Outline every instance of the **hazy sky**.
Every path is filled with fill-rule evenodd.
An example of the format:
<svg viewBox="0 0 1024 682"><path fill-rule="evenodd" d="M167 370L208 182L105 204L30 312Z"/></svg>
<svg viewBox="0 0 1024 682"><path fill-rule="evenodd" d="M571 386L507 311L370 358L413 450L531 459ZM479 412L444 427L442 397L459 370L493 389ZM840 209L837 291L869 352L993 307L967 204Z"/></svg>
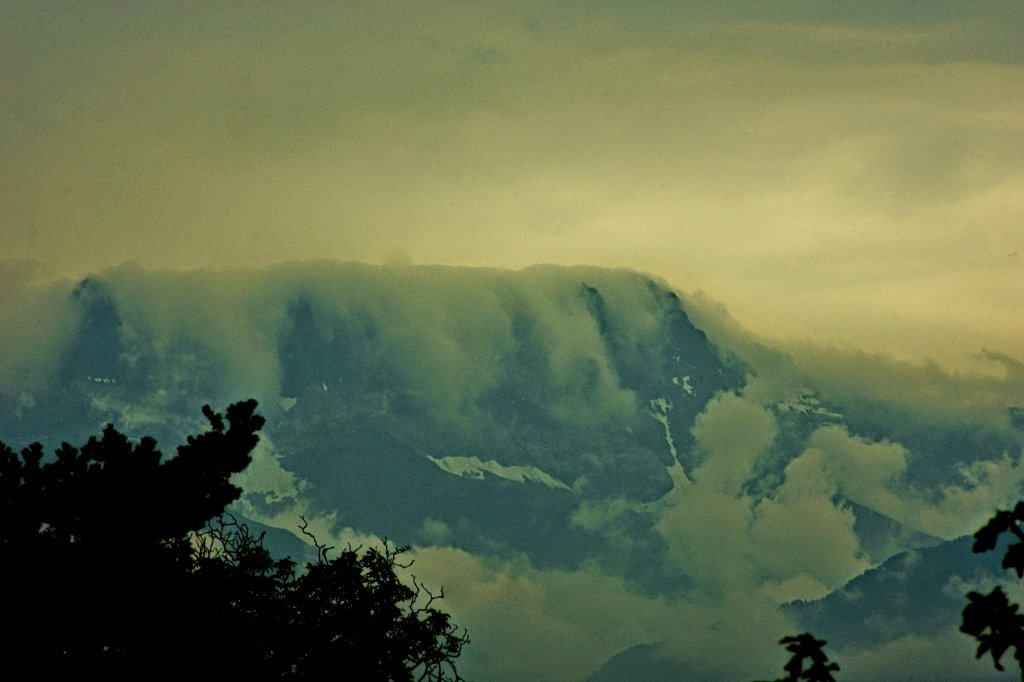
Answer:
<svg viewBox="0 0 1024 682"><path fill-rule="evenodd" d="M0 1L0 257L42 260L52 272L74 275L129 260L160 268L218 267L312 258L521 267L536 262L624 266L656 273L684 290L701 289L724 303L740 322L758 332L806 337L961 365L983 348L1024 356L1024 106L1024 3L1010 2L331 3L33 3Z"/></svg>

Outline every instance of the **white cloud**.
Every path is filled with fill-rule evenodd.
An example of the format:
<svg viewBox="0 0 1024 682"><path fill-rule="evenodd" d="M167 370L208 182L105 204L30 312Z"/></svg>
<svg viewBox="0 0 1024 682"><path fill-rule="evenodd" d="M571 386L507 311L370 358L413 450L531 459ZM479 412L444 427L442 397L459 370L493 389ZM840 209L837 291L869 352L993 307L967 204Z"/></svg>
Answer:
<svg viewBox="0 0 1024 682"><path fill-rule="evenodd" d="M790 599L819 597L866 570L870 565L860 548L859 541L853 528L855 517L851 511L835 504L835 487L830 479L825 463L817 453L812 451L803 454L786 466L784 482L775 495L760 502L756 507L750 533L751 545L749 550L759 566L776 580L790 581L790 587L807 587L811 592L802 594L781 591L781 586L771 585L770 592Z"/></svg>
<svg viewBox="0 0 1024 682"><path fill-rule="evenodd" d="M881 513L890 512L894 497L891 491L907 468L907 451L898 444L884 442L872 443L850 436L843 426L824 426L813 432L808 444L809 448L821 457L824 466L842 494L849 499Z"/></svg>
<svg viewBox="0 0 1024 682"><path fill-rule="evenodd" d="M815 431L809 442L810 450L801 457L819 456L838 491L848 499L881 513L917 531L949 540L975 531L996 508L1011 505L1019 496L1024 480L1024 462L1008 455L992 460L981 460L966 464L951 463L951 469L957 477L930 490L924 490L902 479L907 466L907 450L898 444L886 442L870 442L850 435L840 426L827 426Z"/></svg>
<svg viewBox="0 0 1024 682"><path fill-rule="evenodd" d="M770 412L740 396L728 394L711 401L693 429L697 445L708 457L694 473L694 484L678 486L652 508L658 519L656 527L668 546L670 558L678 569L695 578L699 589L718 594L735 594L750 590L780 601L819 597L865 570L869 566L853 530L854 517L851 511L835 505L836 488L819 453L806 452L786 466L784 482L771 496L758 500L745 492L745 485L753 474L753 465L775 438L777 427Z"/></svg>
<svg viewBox="0 0 1024 682"><path fill-rule="evenodd" d="M699 416L692 430L697 443L697 448L706 453L706 459L693 475L701 489L711 489L727 494L738 494L753 474L753 465L775 438L777 427L771 414L762 407L741 397L730 394L725 394L711 400Z"/></svg>
<svg viewBox="0 0 1024 682"><path fill-rule="evenodd" d="M773 657L775 633L784 633L790 625L771 604L752 595L733 595L726 599L711 601L675 600L637 595L628 584L589 565L575 571L538 570L525 563L487 560L451 548L428 548L416 550L414 572L430 585L444 584L447 604L457 621L467 627L473 643L463 654L467 673L480 679L528 679L556 681L584 678L612 656L637 643L664 643L664 652L712 675L730 679L750 678L764 671L764 661Z"/></svg>

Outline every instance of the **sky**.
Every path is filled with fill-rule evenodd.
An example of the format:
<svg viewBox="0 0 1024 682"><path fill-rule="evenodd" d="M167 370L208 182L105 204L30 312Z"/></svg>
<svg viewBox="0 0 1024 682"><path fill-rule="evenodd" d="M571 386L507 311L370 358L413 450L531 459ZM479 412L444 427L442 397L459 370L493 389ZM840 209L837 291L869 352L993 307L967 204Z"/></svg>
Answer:
<svg viewBox="0 0 1024 682"><path fill-rule="evenodd" d="M160 269L239 267L318 258L377 263L429 263L514 268L543 263L625 267L655 274L683 290L704 292L757 334L849 347L967 370L999 373L1002 367L977 358L983 349L1021 358L1024 345L1024 6L1017 2L303 3L25 3L0 0L0 256L38 262L40 276L77 276L128 261Z"/></svg>
<svg viewBox="0 0 1024 682"><path fill-rule="evenodd" d="M775 653L774 634L788 631L777 602L837 584L865 568L836 493L920 530L951 539L1020 491L1024 467L999 453L958 470L970 485L921 492L900 479L907 462L920 457L911 437L961 423L1004 426L1006 405L1021 405L1024 346L1024 8L1020 1L721 2L304 3L266 2L0 2L0 262L0 390L23 389L72 332L71 284L26 285L102 271L127 311L161 329L181 324L234 360L244 388L274 393L273 345L285 294L267 282L324 276L309 259L521 269L536 263L606 266L648 272L685 292L688 314L719 346L762 351L741 328L800 349L794 370L764 359L757 383L712 402L692 436L709 456L697 485L676 490L649 509L661 533L684 546L706 537L686 507L721 510L723 527L758 549L751 569L801 579L758 581L733 574L735 602L680 604L639 595L617 576L586 566L574 572L495 562L448 547L422 547L418 565L431 584L445 584L483 652L513 642L537 660L582 670L658 632L684 630L682 657L698 658L723 641L746 643L752 660ZM768 412L800 380L785 373L814 375L814 387L848 407L879 400L892 409L880 434L824 427L794 459L785 490L769 505L747 498L742 480L782 429ZM426 348L462 348L434 327L459 328L455 340L501 337L503 328L478 312L460 317L478 292L421 278L426 293L382 307L405 329L424 329ZM472 354L439 354L408 371L439 394L488 378ZM833 551L795 556L778 537L793 516L828 527ZM910 661L931 660L926 652L955 650L950 659L971 665L970 644L953 631L931 641L894 641ZM569 356L587 350L571 319L551 316ZM887 667L901 656L843 657L844 672ZM702 578L747 564L711 551ZM266 439L265 479L291 485ZM495 662L490 679L515 679L523 658ZM733 638L698 630L711 611L722 616ZM617 509L587 509L596 527ZM154 270L209 270L199 278ZM750 594L765 602L753 619ZM386 268L384 282L408 281ZM816 583L799 576L812 564Z"/></svg>

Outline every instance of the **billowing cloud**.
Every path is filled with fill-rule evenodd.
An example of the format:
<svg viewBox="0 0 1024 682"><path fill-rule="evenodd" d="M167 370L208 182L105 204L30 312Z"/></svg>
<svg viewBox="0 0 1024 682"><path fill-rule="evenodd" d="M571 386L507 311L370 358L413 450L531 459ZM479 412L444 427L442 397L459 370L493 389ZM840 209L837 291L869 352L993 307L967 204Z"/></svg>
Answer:
<svg viewBox="0 0 1024 682"><path fill-rule="evenodd" d="M758 675L765 659L771 659L775 645L763 632L784 630L791 625L769 602L752 599L732 599L713 601L670 600L637 594L629 585L590 566L571 572L538 570L525 564L488 562L447 548L420 549L415 553L417 575L433 583L443 583L455 614L470 628L477 651L466 650L466 659L481 678L554 680L581 679L597 670L606 660L639 642L660 644L663 656L685 661L711 679L742 679Z"/></svg>
<svg viewBox="0 0 1024 682"><path fill-rule="evenodd" d="M56 272L76 276L132 258L148 268L247 266L320 257L507 267L543 262L624 266L660 273L678 286L704 286L748 326L779 337L802 336L964 366L982 346L1013 353L1019 339L1022 168L1020 13L996 0L962 11L945 2L895 11L888 5L764 8L753 2L721 7L705 2L572 7L544 2L497 8L450 5L425 7L321 6L286 12L265 3L247 7L137 7L129 11L78 5L8 4L0 45L8 103L0 113L4 255L46 260Z"/></svg>
<svg viewBox="0 0 1024 682"><path fill-rule="evenodd" d="M836 487L847 499L888 516L920 532L949 539L971 532L982 524L995 508L1012 506L1024 485L1024 467L1019 456L1012 457L1007 454L992 460L982 460L956 466L952 480L926 492L902 479L907 467L908 450L899 445L885 442L873 443L850 436L842 427L830 426L817 430L810 439L810 450L802 456L820 457Z"/></svg>
<svg viewBox="0 0 1024 682"><path fill-rule="evenodd" d="M989 657L981 660L975 660L976 643L955 629L950 629L931 637L908 635L887 643L880 648L842 651L837 655L832 651L834 660L840 661L841 675L856 679L875 680L897 679L919 682L938 679L983 680L1006 680L1006 673L1000 673L995 670Z"/></svg>
<svg viewBox="0 0 1024 682"><path fill-rule="evenodd" d="M781 604L826 596L897 551L972 532L995 507L1010 504L1024 486L1018 406L1022 390L1013 355L990 352L1004 374L955 373L851 350L775 345L746 333L708 298L674 294L663 281L623 269L535 267L517 271L319 261L267 267L174 272L126 266L96 273L86 283L48 282L24 267L6 270L10 290L24 292L26 304L8 303L8 320L32 314L33 324L4 333L17 347L0 374L0 436L56 437L37 423L52 420L85 432L110 419L134 435L157 432L163 445L202 426L197 407L256 395L269 422L251 467L236 479L246 492L234 510L249 519L294 532L301 514L321 542L371 544L381 533L414 544L415 573L431 585L444 587L452 613L472 631L465 671L485 679L570 679L631 651L710 679L760 678L778 668L777 638L798 626ZM881 656L942 649L942 639L907 637L896 628L889 653L847 647L841 652L871 680ZM29 400L18 397L31 378L38 387Z"/></svg>
<svg viewBox="0 0 1024 682"><path fill-rule="evenodd" d="M196 407L256 396L269 422L238 509L253 518L291 531L303 513L319 538L364 544L383 531L417 543L417 571L449 590L451 606L472 630L466 665L481 679L567 679L637 647L712 679L762 678L777 672L782 655L774 643L792 624L777 608L785 600L821 596L897 550L967 533L1024 487L1020 214L1024 208L1024 15L1006 2L783 4L693 1L684 3L456 5L324 5L285 10L273 3L131 7L4 2L0 24L0 257L0 295L0 438L60 442L114 421L134 435L154 432L165 445L203 425ZM954 633L901 637L882 650L844 651L844 672L862 679L982 677Z"/></svg>
<svg viewBox="0 0 1024 682"><path fill-rule="evenodd" d="M482 679L519 679L554 680L574 679L597 670L608 659L639 642L657 643L662 655L688 663L715 679L756 675L764 659L772 657L774 643L761 635L765 629L782 632L791 625L775 607L776 601L737 591L720 598L672 599L639 593L629 583L590 564L573 571L537 569L525 556L509 561L478 556L446 545L448 530L443 522L428 518L424 523L424 538L437 546L414 547L408 558L414 562L406 571L435 591L443 589L446 596L444 606L459 624L469 629L473 643L463 655L463 669ZM346 527L336 515L317 515L304 500L303 493L310 485L282 467L281 455L265 435L254 453L253 464L232 480L247 491L235 508L249 518L274 527L295 529L300 514L308 520L309 529L321 543L336 546L377 544L378 539Z"/></svg>
<svg viewBox="0 0 1024 682"><path fill-rule="evenodd" d="M0 356L0 395L26 404L34 401L32 393L53 380L54 360L62 351L64 341L73 328L74 317L67 282L49 282L36 263L0 260L0 344L5 350Z"/></svg>
<svg viewBox="0 0 1024 682"><path fill-rule="evenodd" d="M779 602L821 596L869 567L860 549L851 511L835 503L837 488L819 454L806 452L785 466L782 485L768 498L752 497L746 486L755 475L755 462L764 455L777 434L775 420L765 409L738 396L726 395L710 403L694 427L697 447L707 452L707 459L694 472L694 483L677 487L659 504L657 528L670 548L669 556L681 570L696 578L698 585L736 595L757 590Z"/></svg>

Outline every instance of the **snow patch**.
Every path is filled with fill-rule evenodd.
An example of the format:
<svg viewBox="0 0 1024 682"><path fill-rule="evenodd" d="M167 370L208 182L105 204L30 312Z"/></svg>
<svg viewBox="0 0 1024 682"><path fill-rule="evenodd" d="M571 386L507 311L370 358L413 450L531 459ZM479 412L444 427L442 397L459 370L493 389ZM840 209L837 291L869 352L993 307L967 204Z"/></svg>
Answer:
<svg viewBox="0 0 1024 682"><path fill-rule="evenodd" d="M691 376L687 375L682 377L671 377L671 382L676 385L681 387L686 394L693 396L695 392L690 380Z"/></svg>
<svg viewBox="0 0 1024 682"><path fill-rule="evenodd" d="M792 411L804 414L812 414L825 417L836 418L842 418L842 415L825 407L815 395L811 389L801 389L792 397L788 400L782 401L778 403L777 408L781 411Z"/></svg>
<svg viewBox="0 0 1024 682"><path fill-rule="evenodd" d="M648 401L651 407L649 414L657 421L663 425L664 429L666 442L673 457L678 461L678 454L674 443L668 418L668 413L672 409L673 405L672 401L663 397Z"/></svg>
<svg viewBox="0 0 1024 682"><path fill-rule="evenodd" d="M530 481L542 484L551 488L570 489L566 484L553 477L534 466L505 466L493 460L483 461L476 457L449 456L437 458L428 455L428 459L445 472L459 476L484 480L484 474L488 473L494 476L519 483Z"/></svg>
<svg viewBox="0 0 1024 682"><path fill-rule="evenodd" d="M670 475L677 486L681 486L690 480L680 462L672 434L668 414L673 406L672 401L664 397L649 400L650 409L649 415L663 425L666 443L673 458L674 462L669 468Z"/></svg>

